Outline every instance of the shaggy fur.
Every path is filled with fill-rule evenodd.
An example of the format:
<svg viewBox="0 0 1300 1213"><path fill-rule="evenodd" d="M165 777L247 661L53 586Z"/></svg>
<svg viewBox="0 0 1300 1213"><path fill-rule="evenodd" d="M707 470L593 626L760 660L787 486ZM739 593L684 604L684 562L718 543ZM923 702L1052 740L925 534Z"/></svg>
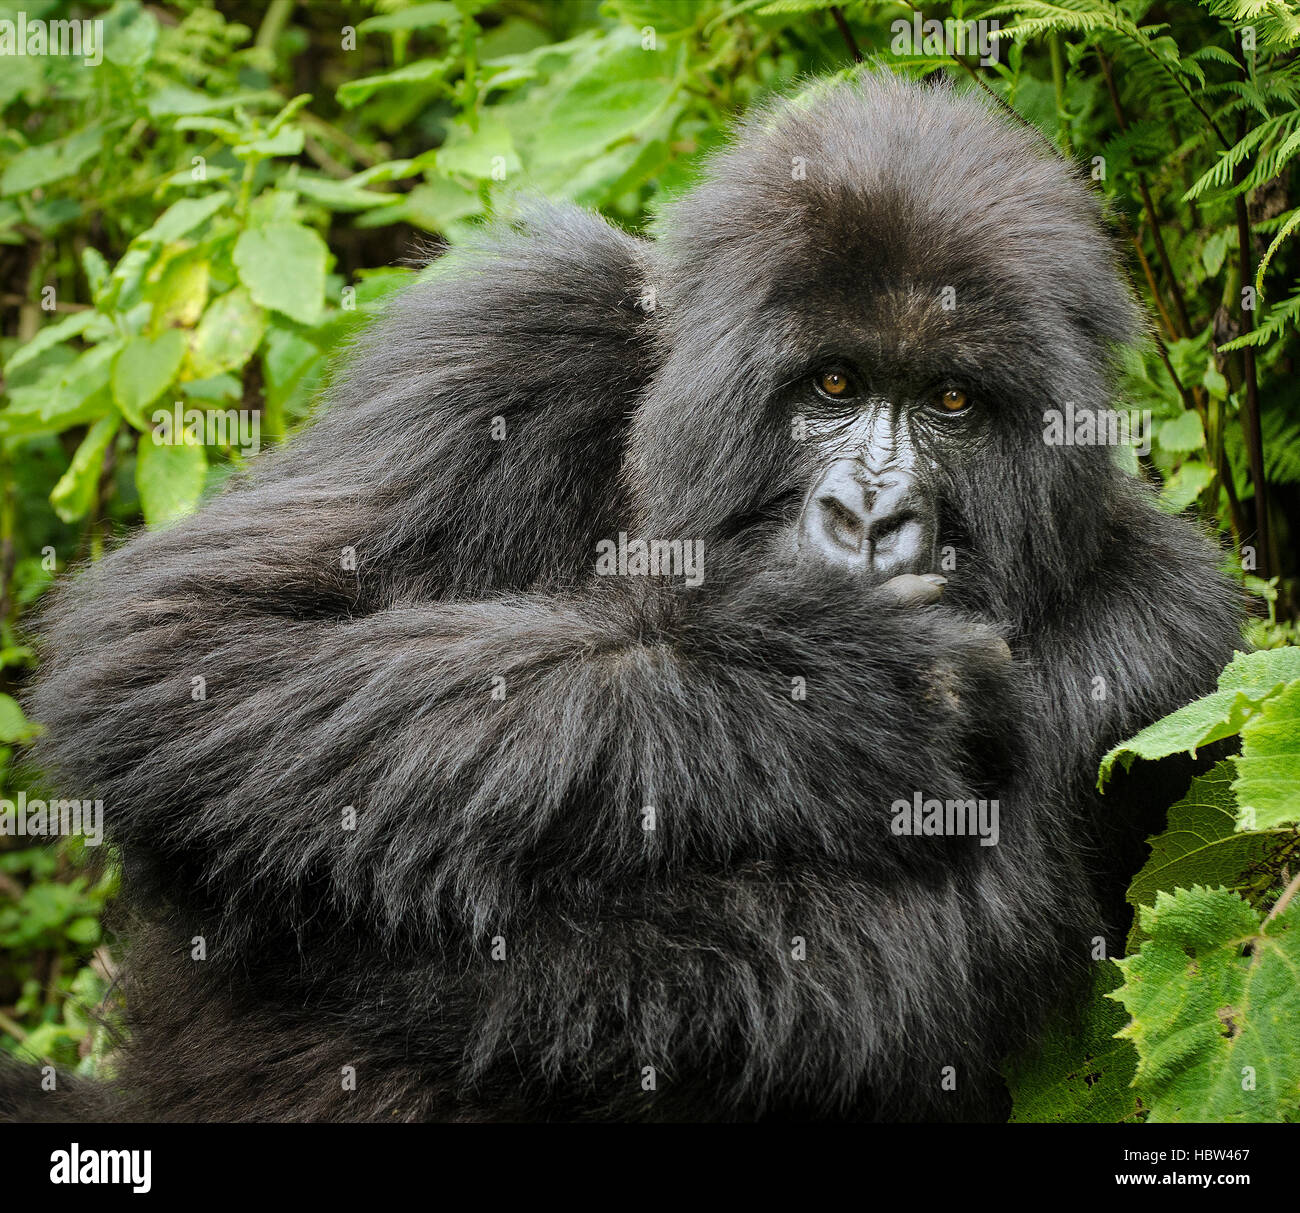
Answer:
<svg viewBox="0 0 1300 1213"><path fill-rule="evenodd" d="M37 752L65 795L100 795L139 928L127 970L132 1042L122 1053L114 1115L161 1118L990 1118L1006 1113L996 1065L1086 965L1096 936L1122 944L1111 910L1153 794L1123 781L1102 799L1092 790L1099 755L1124 736L1209 689L1238 640L1237 599L1216 573L1217 553L1187 522L1166 517L1101 447L1045 446L1043 409L1106 407L1111 349L1138 324L1090 193L1026 134L958 94L873 75L758 116L643 243L574 208L541 208L410 292L373 331L315 425L179 526L137 536L58 593L46 619L43 671L28 708L50 731ZM790 420L810 407L808 381L828 359L849 360L895 399L952 372L976 386L980 410L933 440L943 542L958 558L939 604L906 608L864 578L788 560L786 539L813 474ZM705 584L593 576L596 541L619 534L704 540ZM919 792L939 799L998 798L1001 843L891 835L891 803ZM12 1117L66 1116L25 1077L5 1082ZM1015 659L999 660L988 634L1005 637Z"/></svg>

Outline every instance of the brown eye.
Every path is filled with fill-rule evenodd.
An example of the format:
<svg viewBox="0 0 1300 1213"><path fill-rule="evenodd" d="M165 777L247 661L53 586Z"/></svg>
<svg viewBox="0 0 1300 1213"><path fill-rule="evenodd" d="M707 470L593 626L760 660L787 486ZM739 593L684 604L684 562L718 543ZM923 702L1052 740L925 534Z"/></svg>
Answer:
<svg viewBox="0 0 1300 1213"><path fill-rule="evenodd" d="M965 392L955 388L947 388L939 395L937 403L946 412L955 413L963 411L969 406L969 399Z"/></svg>
<svg viewBox="0 0 1300 1213"><path fill-rule="evenodd" d="M851 379L845 372L837 369L833 369L821 373L816 380L816 386L823 395L834 398L845 398L853 395Z"/></svg>

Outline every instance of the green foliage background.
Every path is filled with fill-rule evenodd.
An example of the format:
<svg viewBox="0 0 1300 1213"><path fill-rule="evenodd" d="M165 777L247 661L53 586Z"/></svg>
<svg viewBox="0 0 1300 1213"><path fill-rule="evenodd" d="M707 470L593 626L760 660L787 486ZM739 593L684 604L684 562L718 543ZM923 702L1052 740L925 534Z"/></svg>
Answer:
<svg viewBox="0 0 1300 1213"><path fill-rule="evenodd" d="M161 525L194 509L246 457L232 440L158 446L146 440L156 408L256 409L263 442L276 442L304 421L338 347L417 271L412 260L460 240L527 190L574 200L636 230L664 197L684 188L735 117L773 93L795 91L807 75L850 71L862 55L916 78L941 73L1012 111L1089 175L1110 203L1121 248L1153 322L1153 341L1126 356L1122 403L1156 418L1150 454L1127 456L1170 511L1193 511L1223 540L1227 566L1259 603L1250 639L1271 653L1248 669L1228 669L1220 693L1146 732L1106 762L1147 760L1238 735L1242 752L1194 783L1129 894L1139 914L1122 967L1099 963L1096 994L1008 1067L1019 1119L1294 1119L1300 1112L1300 990L1293 872L1300 808L1300 668L1295 667L1295 530L1300 512L1300 398L1294 367L1300 300L1300 9L1288 0L1205 0L1199 5L1068 0L926 6L845 0L475 0L149 4L2 2L0 20L90 18L103 21L103 59L0 54L0 796L28 788L16 760L41 723L25 719L16 697L34 664L26 623L48 583L132 525ZM0 837L0 1046L89 1070L112 1041L114 951L101 923L116 878L111 860L90 864L80 839L47 850ZM998 63L900 38L898 23L949 17L1000 22Z"/></svg>

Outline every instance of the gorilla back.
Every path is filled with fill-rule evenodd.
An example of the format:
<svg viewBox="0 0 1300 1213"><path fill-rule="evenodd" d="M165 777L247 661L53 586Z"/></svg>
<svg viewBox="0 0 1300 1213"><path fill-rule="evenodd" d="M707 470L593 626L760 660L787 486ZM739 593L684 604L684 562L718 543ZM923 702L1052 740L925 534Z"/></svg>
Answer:
<svg viewBox="0 0 1300 1213"><path fill-rule="evenodd" d="M1099 935L1121 947L1112 907L1144 826L1136 787L1094 794L1097 757L1121 737L1210 688L1237 640L1237 604L1201 534L1155 509L1148 489L1118 472L1106 448L1044 442L1044 409L1108 407L1111 351L1138 323L1090 192L1028 135L955 92L869 74L759 115L642 242L572 208L544 207L488 236L397 302L354 357L318 421L178 526L137 536L57 593L44 619L44 664L29 709L49 729L36 755L63 788L102 797L135 919L126 971L130 1029L113 1084L118 1116L191 1119L992 1118L1006 1113L998 1060L1030 1037L1051 995L1083 972ZM12 1116L64 1116L25 1075L4 1080ZM696 556L690 578L658 558Z"/></svg>

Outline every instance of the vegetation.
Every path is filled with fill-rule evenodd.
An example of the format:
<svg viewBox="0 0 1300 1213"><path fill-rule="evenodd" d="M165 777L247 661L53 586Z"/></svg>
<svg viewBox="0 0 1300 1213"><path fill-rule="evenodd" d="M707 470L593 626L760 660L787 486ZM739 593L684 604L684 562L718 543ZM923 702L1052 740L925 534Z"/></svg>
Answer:
<svg viewBox="0 0 1300 1213"><path fill-rule="evenodd" d="M1191 3L1030 0L928 7L860 0L354 0L348 3L30 0L0 6L0 20L82 17L103 23L99 55L4 54L0 94L0 797L40 794L17 762L41 722L26 720L16 696L33 669L30 614L50 582L132 525L162 525L189 512L259 445L277 442L302 422L340 344L417 271L410 260L466 236L526 190L577 200L634 229L685 184L737 114L808 75L851 71L866 56L912 76L947 75L1031 124L1103 192L1155 335L1125 360L1122 404L1151 416L1151 442L1127 453L1133 473L1150 479L1164 509L1195 512L1223 540L1226 566L1258 604L1250 639L1264 651L1233 662L1214 695L1151 727L1106 759L1102 772L1237 736L1241 751L1192 783L1129 893L1139 913L1125 961L1099 964L1096 999L1054 1027L1034 1054L1008 1063L1019 1119L1295 1119L1300 1116L1300 911L1294 898L1300 798L1300 675L1294 535L1300 519L1300 400L1294 370L1300 292L1300 5L1291 0L1207 0ZM90 1069L108 1038L95 1016L112 1016L113 951L101 921L116 878L111 860L89 866L79 838L46 850L0 836L0 1045ZM249 410L258 435L198 430L165 447L148 440L157 412L175 410L179 432L190 410ZM999 22L985 46L947 42L920 21Z"/></svg>

